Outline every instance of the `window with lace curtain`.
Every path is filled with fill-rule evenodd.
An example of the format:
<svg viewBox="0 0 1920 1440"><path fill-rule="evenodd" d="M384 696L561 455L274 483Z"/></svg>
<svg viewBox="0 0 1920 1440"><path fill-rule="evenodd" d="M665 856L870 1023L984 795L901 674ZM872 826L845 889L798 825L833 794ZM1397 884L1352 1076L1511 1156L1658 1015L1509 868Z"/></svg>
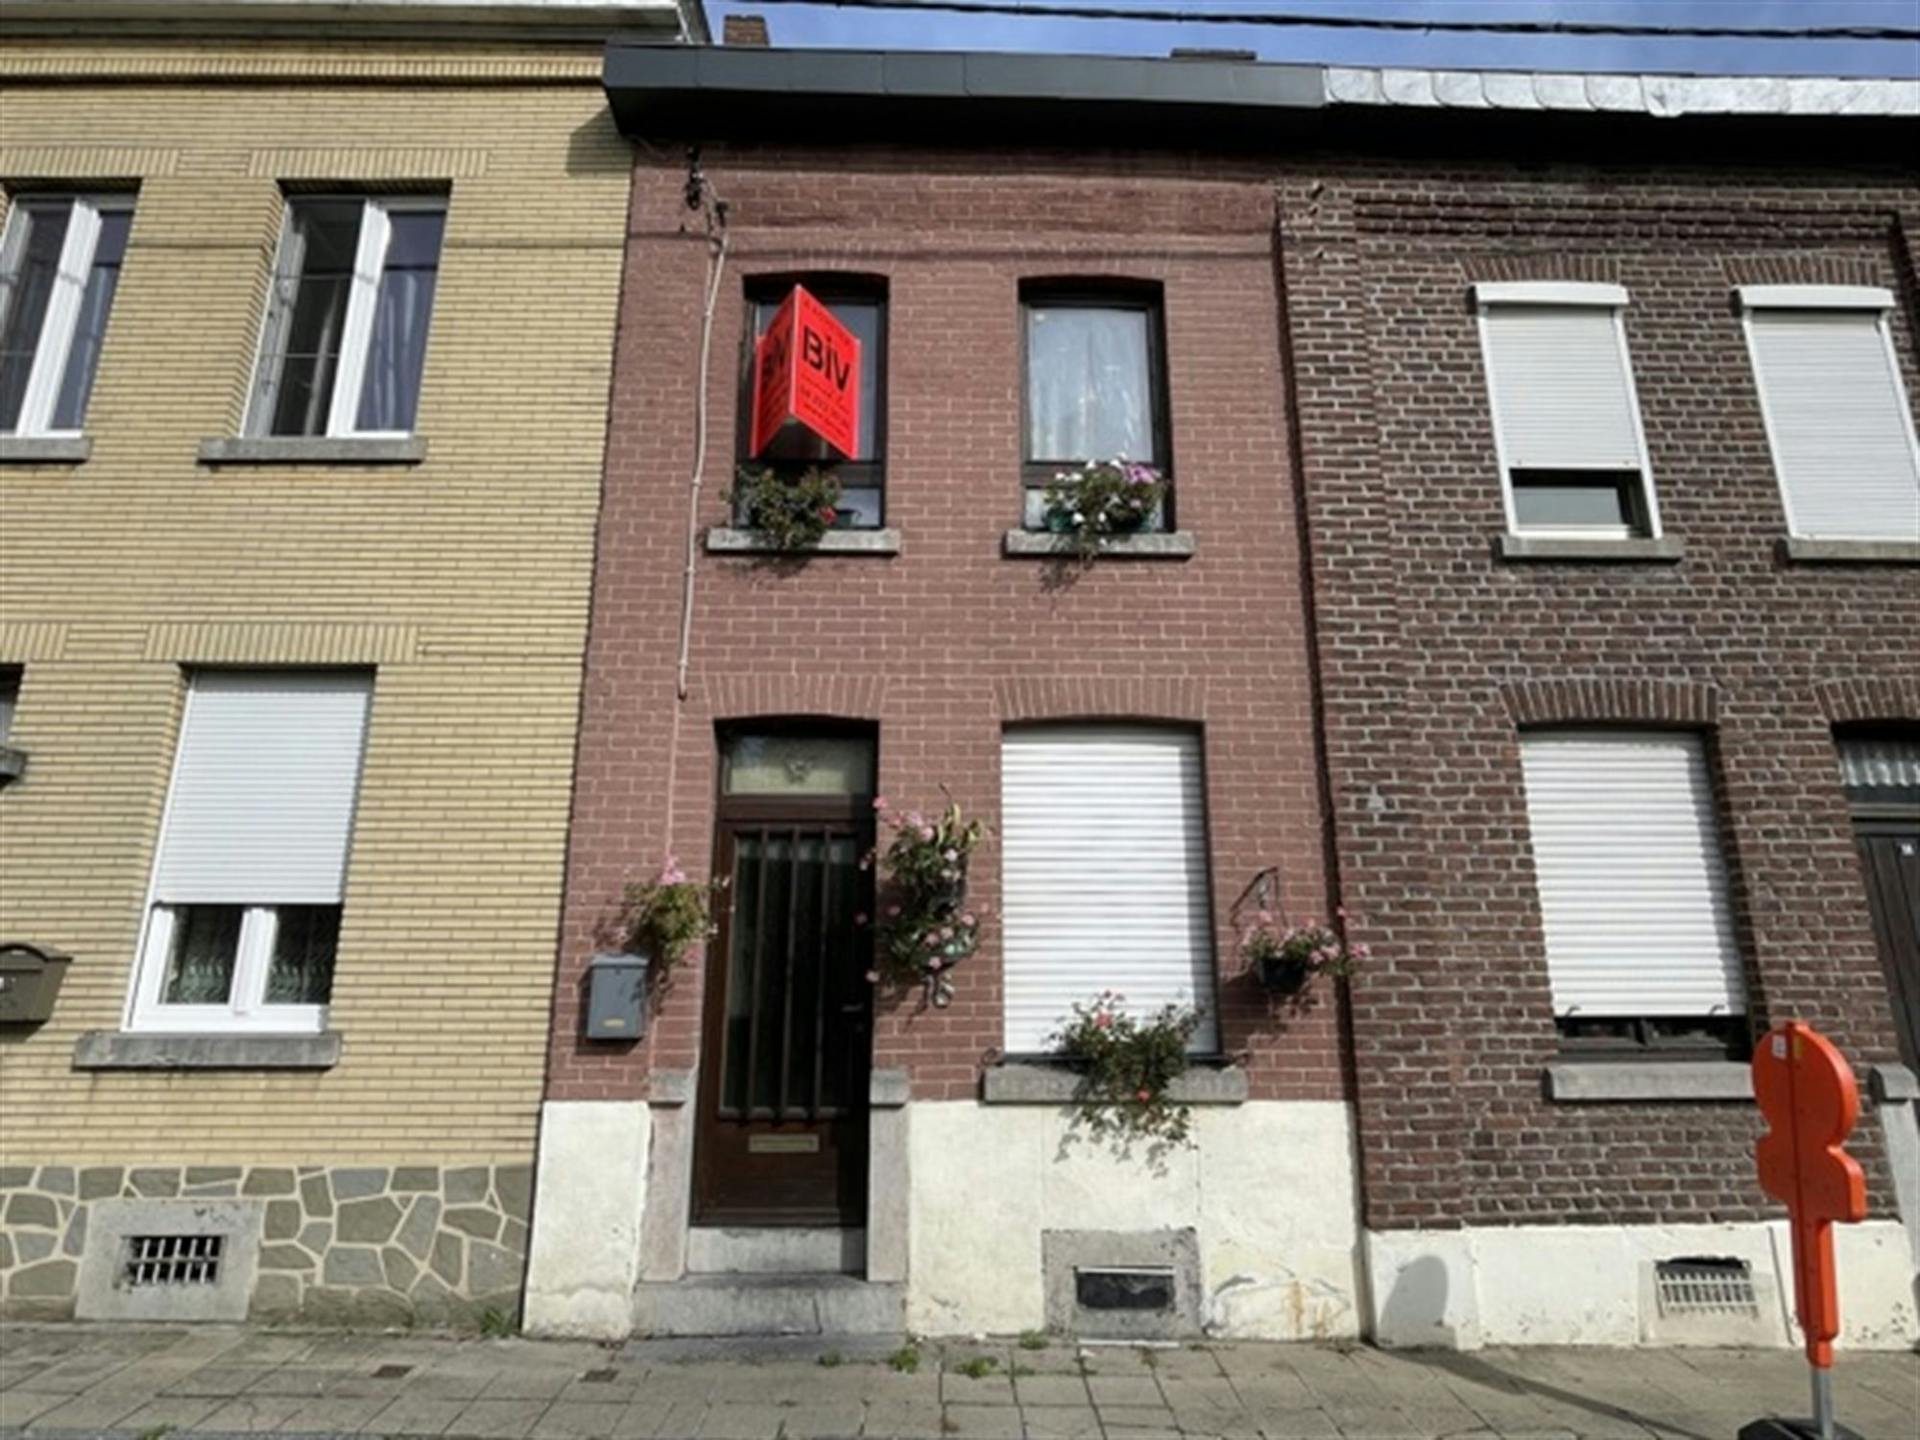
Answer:
<svg viewBox="0 0 1920 1440"><path fill-rule="evenodd" d="M130 1014L133 1029L163 1031L317 1032L324 1029L342 918L345 878L373 680L366 671L204 671L192 674L155 866Z"/></svg>
<svg viewBox="0 0 1920 1440"><path fill-rule="evenodd" d="M1024 395L1023 438L1024 527L1044 528L1044 491L1057 472L1093 461L1124 459L1154 466L1162 476L1171 478L1171 450L1167 417L1165 348L1159 287L1107 282L1062 283L1032 282L1022 285ZM1171 495L1145 529L1171 529Z"/></svg>
<svg viewBox="0 0 1920 1440"><path fill-rule="evenodd" d="M255 437L389 437L410 435L414 431L446 215L445 198L388 194L380 197L298 196L288 199L246 430Z"/></svg>

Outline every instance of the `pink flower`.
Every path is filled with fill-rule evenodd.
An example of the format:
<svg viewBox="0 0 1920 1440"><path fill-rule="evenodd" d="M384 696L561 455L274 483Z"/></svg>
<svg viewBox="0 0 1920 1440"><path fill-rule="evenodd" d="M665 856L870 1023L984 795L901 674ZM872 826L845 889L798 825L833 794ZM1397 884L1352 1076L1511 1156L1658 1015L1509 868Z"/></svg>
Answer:
<svg viewBox="0 0 1920 1440"><path fill-rule="evenodd" d="M687 877L673 856L668 855L660 873L659 882L664 885L675 885L685 883Z"/></svg>
<svg viewBox="0 0 1920 1440"><path fill-rule="evenodd" d="M1136 1092L1136 1098L1138 1102L1144 1105L1149 1103L1152 1097L1149 1089L1143 1087Z"/></svg>
<svg viewBox="0 0 1920 1440"><path fill-rule="evenodd" d="M954 935L954 931L949 927L944 927L938 932L939 938L942 942L951 941Z"/></svg>
<svg viewBox="0 0 1920 1440"><path fill-rule="evenodd" d="M941 970L944 965L944 961L938 957L934 957L929 959L926 963L926 968L931 972L936 972Z"/></svg>
<svg viewBox="0 0 1920 1440"><path fill-rule="evenodd" d="M883 796L876 796L872 803L872 808L878 812L884 812L888 807L888 800Z"/></svg>
<svg viewBox="0 0 1920 1440"><path fill-rule="evenodd" d="M1363 942L1350 947L1350 956L1356 960L1366 960L1371 954L1370 947Z"/></svg>
<svg viewBox="0 0 1920 1440"><path fill-rule="evenodd" d="M924 827L926 822L924 817L919 811L910 811L905 817L906 824L910 827L918 829Z"/></svg>
<svg viewBox="0 0 1920 1440"><path fill-rule="evenodd" d="M864 912L856 912L853 917L853 923L857 926L865 926L868 922L868 915Z"/></svg>
<svg viewBox="0 0 1920 1440"><path fill-rule="evenodd" d="M977 924L976 916L971 912L967 912L960 917L962 926L968 928L974 928Z"/></svg>
<svg viewBox="0 0 1920 1440"><path fill-rule="evenodd" d="M943 859L950 863L956 863L959 857L957 850L949 848L943 852Z"/></svg>
<svg viewBox="0 0 1920 1440"><path fill-rule="evenodd" d="M870 970L864 973L866 981L870 984L878 984L880 977L877 971Z"/></svg>
<svg viewBox="0 0 1920 1440"><path fill-rule="evenodd" d="M897 904L891 904L886 907L885 913L888 918L898 918L902 912L901 907Z"/></svg>
<svg viewBox="0 0 1920 1440"><path fill-rule="evenodd" d="M932 841L935 836L935 832L932 827L922 825L919 830L919 836L924 841Z"/></svg>
<svg viewBox="0 0 1920 1440"><path fill-rule="evenodd" d="M1113 1022L1113 1017L1110 1013L1102 1012L1093 1017L1096 1028L1104 1030L1110 1028Z"/></svg>

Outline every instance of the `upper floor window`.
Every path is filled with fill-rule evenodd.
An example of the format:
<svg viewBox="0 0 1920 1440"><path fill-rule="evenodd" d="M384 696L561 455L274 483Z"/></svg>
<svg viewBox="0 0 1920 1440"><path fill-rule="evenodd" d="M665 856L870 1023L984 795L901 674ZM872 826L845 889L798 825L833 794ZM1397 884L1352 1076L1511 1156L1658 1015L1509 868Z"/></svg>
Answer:
<svg viewBox="0 0 1920 1440"><path fill-rule="evenodd" d="M1532 732L1522 736L1520 746L1553 1009L1561 1031L1569 1040L1602 1045L1665 1047L1697 1044L1724 1050L1744 1042L1744 982L1704 740L1695 733L1607 729Z"/></svg>
<svg viewBox="0 0 1920 1440"><path fill-rule="evenodd" d="M1790 533L1801 538L1920 542L1920 457L1911 410L1897 364L1888 316L1895 297L1886 289L1839 286L1749 286L1739 291L1751 356Z"/></svg>
<svg viewBox="0 0 1920 1440"><path fill-rule="evenodd" d="M797 422L786 425L757 459L782 471L799 472L815 464L832 470L842 489L835 523L842 528L879 528L884 522L887 373L887 306L884 282L831 274L800 277L800 281L860 342L857 446L853 454L843 459L828 443ZM794 276L781 279L755 279L747 286L751 339L764 335L796 282ZM751 422L753 345L749 344L743 357L738 454L747 460Z"/></svg>
<svg viewBox="0 0 1920 1440"><path fill-rule="evenodd" d="M0 245L0 432L25 436L76 434L82 430L131 225L133 196L28 194L15 196Z"/></svg>
<svg viewBox="0 0 1920 1440"><path fill-rule="evenodd" d="M1167 410L1164 328L1158 291L1029 285L1022 287L1025 392L1023 426L1024 526L1045 527L1043 492L1057 472L1086 462L1121 458L1154 466L1165 477L1172 472ZM1146 528L1169 528L1165 504Z"/></svg>
<svg viewBox="0 0 1920 1440"><path fill-rule="evenodd" d="M1615 285L1579 283L1502 283L1474 287L1509 532L1600 539L1659 535L1659 520L1623 322L1627 291Z"/></svg>
<svg viewBox="0 0 1920 1440"><path fill-rule="evenodd" d="M1145 1019L1167 1004L1197 1005L1205 1012L1189 1046L1198 1053L1219 1050L1202 745L1200 734L1186 729L1129 725L1073 725L1011 730L1004 736L1002 752L1002 842L1004 1046L1011 1053L1043 1053L1054 1033L1071 1020L1071 1007L1109 990L1121 993L1130 1012Z"/></svg>
<svg viewBox="0 0 1920 1440"><path fill-rule="evenodd" d="M300 437L405 436L414 429L445 220L445 200L437 197L385 196L377 198L297 197L289 200L264 329L247 430L250 435Z"/></svg>
<svg viewBox="0 0 1920 1440"><path fill-rule="evenodd" d="M372 685L369 672L205 671L191 680L153 878L130 1015L134 1029L316 1032L325 1028Z"/></svg>

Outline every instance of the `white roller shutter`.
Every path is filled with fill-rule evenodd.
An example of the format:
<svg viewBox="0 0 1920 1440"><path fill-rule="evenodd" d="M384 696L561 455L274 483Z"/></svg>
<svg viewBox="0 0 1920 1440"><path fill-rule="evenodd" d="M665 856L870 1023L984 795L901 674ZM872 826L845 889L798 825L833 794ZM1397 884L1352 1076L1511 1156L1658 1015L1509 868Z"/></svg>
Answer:
<svg viewBox="0 0 1920 1440"><path fill-rule="evenodd" d="M191 683L157 864L153 899L160 903L328 904L341 902L372 683L369 673L198 672Z"/></svg>
<svg viewBox="0 0 1920 1440"><path fill-rule="evenodd" d="M1523 735L1521 751L1555 1014L1638 1016L1727 1014L1744 1010L1744 987L1703 744L1698 736L1676 733L1597 731Z"/></svg>
<svg viewBox="0 0 1920 1440"><path fill-rule="evenodd" d="M1920 480L1906 398L1876 312L1861 310L1826 311L1765 309L1749 311L1747 319L1757 379L1793 534L1810 538L1849 538L1913 542L1920 539Z"/></svg>
<svg viewBox="0 0 1920 1440"><path fill-rule="evenodd" d="M1503 461L1509 470L1597 469L1640 471L1642 462L1634 394L1626 363L1617 310L1609 306L1506 304L1485 305L1481 312L1491 396Z"/></svg>
<svg viewBox="0 0 1920 1440"><path fill-rule="evenodd" d="M1073 1004L1109 988L1125 995L1129 1011L1143 1016L1169 1002L1200 1004L1207 1012L1191 1046L1202 1053L1218 1049L1201 741L1191 733L1153 728L1089 726L1011 732L1002 745L1005 1046L1012 1053L1043 1051Z"/></svg>

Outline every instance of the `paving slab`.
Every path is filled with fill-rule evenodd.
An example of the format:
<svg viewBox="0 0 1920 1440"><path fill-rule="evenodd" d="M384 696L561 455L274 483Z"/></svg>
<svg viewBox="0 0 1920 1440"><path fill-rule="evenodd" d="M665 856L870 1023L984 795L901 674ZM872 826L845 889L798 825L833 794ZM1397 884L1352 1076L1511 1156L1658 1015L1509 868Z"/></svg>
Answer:
<svg viewBox="0 0 1920 1440"><path fill-rule="evenodd" d="M1021 1411L1014 1405L950 1404L944 1405L941 1430L944 1434L959 1437L976 1437L980 1440L1024 1440L1024 1424Z"/></svg>
<svg viewBox="0 0 1920 1440"><path fill-rule="evenodd" d="M710 1406L702 1418L698 1429L689 1433L703 1440L772 1440L778 1436L784 1416L781 1407L774 1404L721 1401Z"/></svg>
<svg viewBox="0 0 1920 1440"><path fill-rule="evenodd" d="M704 1400L666 1401L655 1399L627 1405L623 1409L610 1433L614 1440L681 1440L697 1433L708 1406Z"/></svg>
<svg viewBox="0 0 1920 1440"><path fill-rule="evenodd" d="M578 1437L610 1437L627 1407L619 1402L586 1402L558 1400L548 1406L535 1422L531 1432L535 1440L574 1440Z"/></svg>
<svg viewBox="0 0 1920 1440"><path fill-rule="evenodd" d="M784 1409L782 1440L838 1440L859 1435L864 1425L866 1407L857 1400L823 1404L798 1404Z"/></svg>
<svg viewBox="0 0 1920 1440"><path fill-rule="evenodd" d="M0 1427L24 1426L37 1416L68 1403L71 1397L63 1391L30 1391L0 1392Z"/></svg>
<svg viewBox="0 0 1920 1440"><path fill-rule="evenodd" d="M189 1429L239 1434L264 1433L276 1430L304 1405L307 1397L291 1395L254 1395L248 1394L225 1401Z"/></svg>
<svg viewBox="0 0 1920 1440"><path fill-rule="evenodd" d="M1100 1440L1104 1433L1097 1413L1090 1407L1047 1406L1022 1409L1024 1433L1028 1440Z"/></svg>
<svg viewBox="0 0 1920 1440"><path fill-rule="evenodd" d="M466 1403L449 1428L451 1432L463 1436L479 1437L483 1440L518 1440L529 1433L550 1402L543 1399L483 1398Z"/></svg>
<svg viewBox="0 0 1920 1440"><path fill-rule="evenodd" d="M861 1435L871 1437L895 1437L899 1440L935 1440L942 1435L942 1414L938 1404L921 1401L884 1400L868 1403Z"/></svg>
<svg viewBox="0 0 1920 1440"><path fill-rule="evenodd" d="M444 1434L463 1408L464 1401L409 1393L394 1401L359 1427L360 1433L398 1436L437 1435Z"/></svg>

